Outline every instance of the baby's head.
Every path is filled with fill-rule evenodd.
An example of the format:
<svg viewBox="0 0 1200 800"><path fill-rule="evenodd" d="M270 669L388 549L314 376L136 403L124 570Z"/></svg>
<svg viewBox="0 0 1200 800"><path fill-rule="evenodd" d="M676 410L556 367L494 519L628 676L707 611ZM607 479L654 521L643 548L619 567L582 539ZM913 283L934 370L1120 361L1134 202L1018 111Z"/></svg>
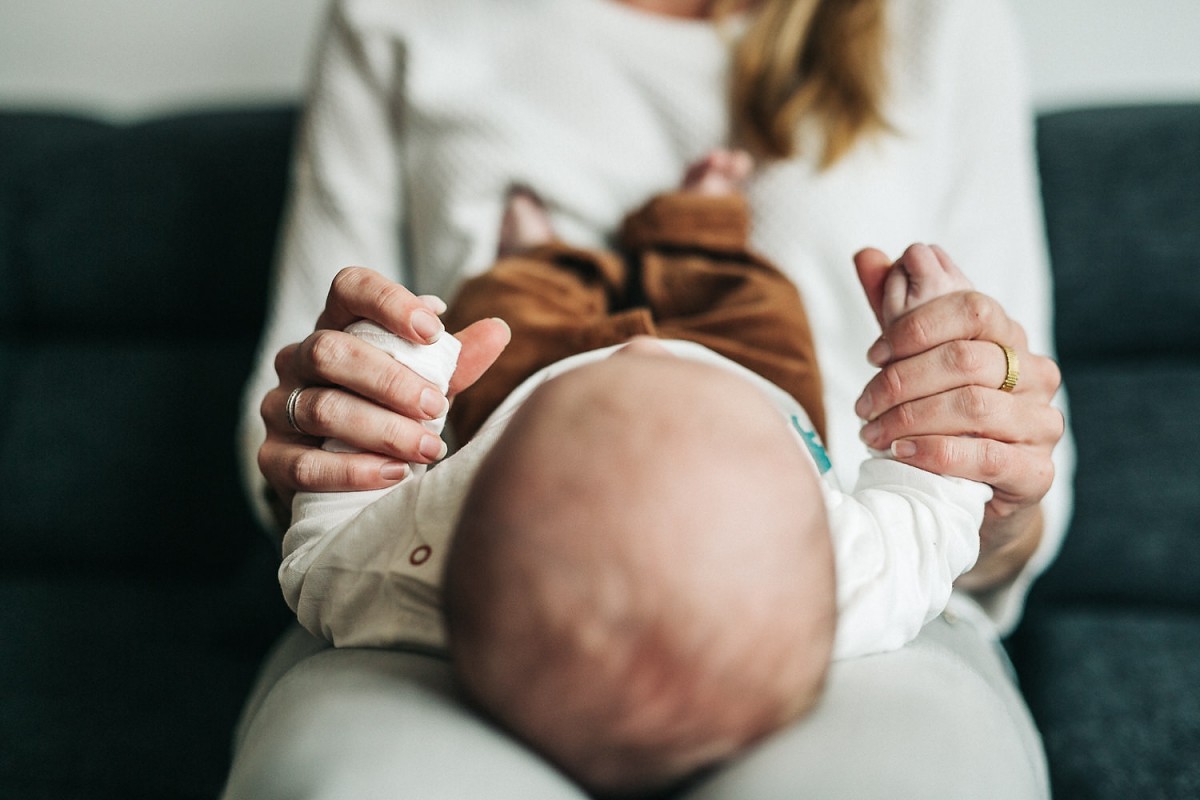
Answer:
<svg viewBox="0 0 1200 800"><path fill-rule="evenodd" d="M445 600L451 650L462 685L482 707L590 790L618 795L662 786L729 755L807 711L819 694L830 656L836 620L832 552L816 471L766 396L743 378L718 367L675 357L647 342L544 383L521 407L480 468L464 507L447 567Z"/></svg>

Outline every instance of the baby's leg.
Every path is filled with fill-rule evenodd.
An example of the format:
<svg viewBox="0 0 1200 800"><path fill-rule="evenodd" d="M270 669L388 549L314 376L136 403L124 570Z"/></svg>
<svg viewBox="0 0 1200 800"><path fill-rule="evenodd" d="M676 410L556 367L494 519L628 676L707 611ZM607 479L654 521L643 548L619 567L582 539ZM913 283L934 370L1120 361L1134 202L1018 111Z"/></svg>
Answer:
<svg viewBox="0 0 1200 800"><path fill-rule="evenodd" d="M914 244L908 248L892 267L885 281L882 307L883 325L887 325L902 315L931 300L950 293L973 289L971 283L942 249L935 245Z"/></svg>
<svg viewBox="0 0 1200 800"><path fill-rule="evenodd" d="M552 242L556 237L548 214L540 199L531 189L514 185L509 191L501 224L497 253L500 258L524 253L536 247Z"/></svg>
<svg viewBox="0 0 1200 800"><path fill-rule="evenodd" d="M466 443L503 399L525 379L547 365L580 352L620 342L633 335L653 333L652 323L646 310L613 315L614 299L624 295L627 271L623 260L614 253L569 247L556 239L545 207L531 190L516 187L509 193L501 226L498 249L501 257L490 270L463 283L443 318L449 330L459 330L481 319L498 316L509 325L512 335L509 345L483 377L456 398L448 417L459 445Z"/></svg>
<svg viewBox="0 0 1200 800"><path fill-rule="evenodd" d="M803 301L794 283L747 245L750 226L749 207L738 188L754 166L748 154L718 149L690 166L677 192L657 197L625 220L621 242L635 263L644 304L651 310L659 336L697 342L743 365L788 391L803 405L820 434L825 435L822 390L813 339Z"/></svg>
<svg viewBox="0 0 1200 800"><path fill-rule="evenodd" d="M727 195L738 191L753 169L753 159L747 152L740 150L715 149L688 167L681 183L681 191L710 195Z"/></svg>

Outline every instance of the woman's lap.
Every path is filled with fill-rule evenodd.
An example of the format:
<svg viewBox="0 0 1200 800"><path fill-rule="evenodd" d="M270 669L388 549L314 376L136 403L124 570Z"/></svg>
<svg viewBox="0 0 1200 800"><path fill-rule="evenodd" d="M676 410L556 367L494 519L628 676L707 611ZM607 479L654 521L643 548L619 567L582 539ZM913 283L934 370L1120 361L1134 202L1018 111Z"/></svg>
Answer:
<svg viewBox="0 0 1200 800"><path fill-rule="evenodd" d="M687 800L763 800L804 795L825 798L1045 798L1048 794L1041 748L1025 707L1007 676L1002 656L967 626L938 620L902 651L834 665L823 702L809 718L776 735L688 791ZM532 800L579 800L586 797L546 764L474 714L457 697L446 661L419 653L324 649L299 629L285 638L265 667L240 729L226 799L406 797L435 798L528 798Z"/></svg>
<svg viewBox="0 0 1200 800"><path fill-rule="evenodd" d="M1041 800L1050 797L1041 742L1025 705L1009 676L1006 658L994 643L982 639L967 625L938 619L928 625L919 638L900 651L834 664L822 702L807 719L775 735L689 792L685 800L768 800L801 796L866 800L889 798L971 798L975 800Z"/></svg>
<svg viewBox="0 0 1200 800"><path fill-rule="evenodd" d="M586 796L527 750L476 716L457 699L447 662L439 658L417 653L378 650L313 648L303 642L308 635L298 628L286 636L264 669L264 681L279 676L270 689L253 697L238 732L234 763L224 796L225 800L407 798L462 800L466 798L581 800ZM301 658L285 670L279 669L296 656Z"/></svg>

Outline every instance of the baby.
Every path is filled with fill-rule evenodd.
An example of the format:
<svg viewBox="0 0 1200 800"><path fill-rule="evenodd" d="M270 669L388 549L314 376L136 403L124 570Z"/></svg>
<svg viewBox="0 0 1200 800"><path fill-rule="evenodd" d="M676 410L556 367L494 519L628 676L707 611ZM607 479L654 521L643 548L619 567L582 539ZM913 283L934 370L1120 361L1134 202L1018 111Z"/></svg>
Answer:
<svg viewBox="0 0 1200 800"><path fill-rule="evenodd" d="M481 706L587 788L606 796L656 790L729 756L808 711L817 700L833 651L837 618L834 555L818 465L762 389L730 369L680 356L651 339L638 339L605 357L541 384L515 413L478 470L459 520L446 571L445 606L452 657L465 689ZM922 250L908 265L897 265L884 285L887 321L942 293L970 287L954 265ZM682 190L721 196L731 192L743 169L737 158L716 153L688 172ZM521 252L513 237L539 246L552 229L527 195L510 203L503 246L510 256Z"/></svg>
<svg viewBox="0 0 1200 800"><path fill-rule="evenodd" d="M466 402L479 428L464 447L437 467L382 492L298 496L280 575L287 600L307 628L340 646L448 646L463 687L473 702L591 791L617 795L657 790L727 757L806 712L818 699L829 661L902 646L944 608L954 579L974 563L987 487L923 472L880 455L864 463L852 494L837 488L810 416L816 371L801 303L787 279L745 248L744 205L722 205L746 170L737 158L718 152L690 171L680 192L626 220L640 245L621 257L577 251L545 241L553 230L529 195L510 203L505 249L523 262L506 261L467 288L454 306L506 318L513 327L517 367L498 363L499 383ZM885 322L940 294L969 287L964 277L940 251L913 247L886 279ZM409 346L384 333L376 341L410 364L436 351ZM700 219L702 247L687 247L675 227ZM557 331L552 347L541 348L538 332Z"/></svg>
<svg viewBox="0 0 1200 800"><path fill-rule="evenodd" d="M447 565L445 599L451 654L464 687L484 708L586 787L607 794L658 787L737 751L807 710L818 696L833 646L836 617L833 552L815 463L765 395L743 377L717 366L677 356L646 338L541 385L517 411L481 466L467 497Z"/></svg>

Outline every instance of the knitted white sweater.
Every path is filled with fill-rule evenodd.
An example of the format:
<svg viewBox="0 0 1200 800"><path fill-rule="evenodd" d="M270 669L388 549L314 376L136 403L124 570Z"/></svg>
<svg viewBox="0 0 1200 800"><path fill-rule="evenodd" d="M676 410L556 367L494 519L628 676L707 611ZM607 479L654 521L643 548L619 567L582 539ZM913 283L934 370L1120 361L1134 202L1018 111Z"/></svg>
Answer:
<svg viewBox="0 0 1200 800"><path fill-rule="evenodd" d="M247 386L242 442L246 480L255 499L262 493L254 455L263 437L258 402L274 381L272 354L311 331L335 272L351 263L371 267L422 293L451 294L462 277L484 270L493 258L505 188L515 182L532 185L547 202L559 235L578 245L602 244L626 211L677 182L686 164L727 139L724 93L728 49L722 32L707 23L654 16L608 0L341 0L335 4L320 51L298 149L275 286L257 370ZM852 405L873 373L863 355L879 331L855 278L850 255L869 244L896 255L911 241L939 242L952 254L978 289L993 296L1026 328L1034 352L1051 352L1050 284L1042 232L1023 66L1004 0L889 0L889 88L886 115L896 133L863 143L831 170L816 171L811 147L798 158L762 168L747 188L754 215L753 243L795 280L805 296L825 382L830 451L842 481L849 485L866 453ZM1047 532L1040 550L1012 588L982 600L985 609L1002 630L1013 624L1029 580L1044 568L1058 548L1067 518L1071 448L1059 446L1059 480L1045 502Z"/></svg>

